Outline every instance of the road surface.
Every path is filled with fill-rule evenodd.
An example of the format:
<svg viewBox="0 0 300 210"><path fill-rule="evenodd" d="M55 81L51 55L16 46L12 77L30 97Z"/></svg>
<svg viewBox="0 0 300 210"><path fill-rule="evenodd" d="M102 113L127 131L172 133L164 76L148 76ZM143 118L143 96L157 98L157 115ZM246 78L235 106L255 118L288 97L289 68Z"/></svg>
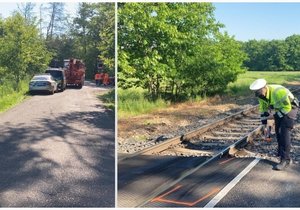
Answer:
<svg viewBox="0 0 300 210"><path fill-rule="evenodd" d="M69 89L53 95L42 94L31 97L19 105L0 115L0 207L115 207L115 130L114 113L104 108L102 102L96 97L96 93L104 91L88 82L82 89Z"/></svg>

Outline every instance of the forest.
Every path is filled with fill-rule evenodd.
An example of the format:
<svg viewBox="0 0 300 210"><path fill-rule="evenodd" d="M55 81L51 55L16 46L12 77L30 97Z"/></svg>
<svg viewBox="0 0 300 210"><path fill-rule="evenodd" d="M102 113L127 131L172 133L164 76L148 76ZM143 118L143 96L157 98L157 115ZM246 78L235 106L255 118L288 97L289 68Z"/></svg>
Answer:
<svg viewBox="0 0 300 210"><path fill-rule="evenodd" d="M63 67L63 59L76 58L82 60L86 66L86 79L93 79L95 73L101 64L102 70L114 75L115 69L114 65L115 57L115 8L114 3L78 3L78 7L76 13L73 17L65 11L65 3L56 2L44 3L39 6L34 3L28 2L26 3L18 3L18 9L12 13L9 17L4 18L0 16L0 96L4 96L18 90L22 89L22 82L27 85L28 79L32 77L35 73L44 72L48 66L55 67Z"/></svg>
<svg viewBox="0 0 300 210"><path fill-rule="evenodd" d="M246 42L242 43L242 50L247 54L247 58L244 62L244 66L248 69L252 71L296 71L300 70L300 35L295 34L290 36L283 40L250 40Z"/></svg>
<svg viewBox="0 0 300 210"><path fill-rule="evenodd" d="M251 40L244 42L237 40L226 32L226 26L216 20L214 15L215 9L212 3L120 3L118 10L118 86L122 91L134 88L141 88L147 91L147 97L151 100L161 99L175 101L212 95L223 92L230 83L236 81L238 75L247 71L293 71L300 70L300 35L292 35L283 40Z"/></svg>

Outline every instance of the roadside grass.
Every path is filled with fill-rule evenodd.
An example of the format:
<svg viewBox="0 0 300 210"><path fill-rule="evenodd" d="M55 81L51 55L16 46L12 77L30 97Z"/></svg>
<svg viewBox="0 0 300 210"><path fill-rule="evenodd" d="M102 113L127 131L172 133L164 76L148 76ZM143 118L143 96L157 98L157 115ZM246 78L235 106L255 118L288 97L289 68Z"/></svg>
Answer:
<svg viewBox="0 0 300 210"><path fill-rule="evenodd" d="M239 75L237 81L229 84L227 88L222 95L226 97L247 97L254 94L249 90L250 84L255 80L259 78L263 78L267 80L268 84L279 84L286 85L292 82L300 82L300 71L291 72L287 72L251 71L247 71L246 73ZM146 96L147 91L140 88L125 89L127 90L118 89L118 118L120 119L139 115L153 112L160 109L168 107L171 103L160 99L153 102L148 100ZM198 97L182 103L189 103L200 102L209 99L209 97Z"/></svg>
<svg viewBox="0 0 300 210"><path fill-rule="evenodd" d="M15 91L13 87L13 83L8 81L4 82L1 86L0 84L0 113L5 111L18 104L24 100L27 97L28 93L28 80L24 80L20 82L18 91Z"/></svg>
<svg viewBox="0 0 300 210"><path fill-rule="evenodd" d="M104 106L109 109L113 111L115 110L115 89L114 89L112 90L111 90L107 92L102 95L98 95L98 98L102 101L104 102Z"/></svg>
<svg viewBox="0 0 300 210"><path fill-rule="evenodd" d="M131 88L129 89L124 90L122 89L118 89L118 118L125 118L130 116L134 116L147 113L154 111L158 109L167 107L169 104L169 102L159 99L152 101L148 100L146 96L147 95L147 91L141 88Z"/></svg>

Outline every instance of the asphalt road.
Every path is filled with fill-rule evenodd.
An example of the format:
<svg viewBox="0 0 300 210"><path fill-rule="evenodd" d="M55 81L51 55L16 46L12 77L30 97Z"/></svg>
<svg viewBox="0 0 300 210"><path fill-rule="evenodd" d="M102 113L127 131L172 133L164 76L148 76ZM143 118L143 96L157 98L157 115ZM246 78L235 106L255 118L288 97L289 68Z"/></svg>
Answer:
<svg viewBox="0 0 300 210"><path fill-rule="evenodd" d="M179 182L146 203L143 207L207 207L246 208L253 207L258 208L262 207L266 208L275 207L300 207L299 199L300 193L299 165L294 164L282 171L276 171L272 169L276 163L264 160L255 160L252 158L230 158L224 159L216 160L207 165ZM247 172L243 172L250 166L251 166Z"/></svg>
<svg viewBox="0 0 300 210"><path fill-rule="evenodd" d="M299 175L300 169L298 164L293 164L284 171L275 171L273 168L277 162L272 162L267 160L251 158L235 158L227 157L217 158L197 170L192 170L201 163L201 158L197 157L193 158L174 157L140 156L134 161L125 160L119 161L118 172L118 207L144 207L159 208L180 207L184 208L195 207L220 207L233 208L231 207L246 208L253 207L258 208L262 207L266 208L273 207L300 207L300 203L299 199L300 193L300 182ZM194 171L187 176L183 176L189 169Z"/></svg>
<svg viewBox="0 0 300 210"><path fill-rule="evenodd" d="M114 113L104 108L100 100L96 98L96 93L102 90L89 82L81 89L68 89L63 92L52 95L35 95L7 112L0 114L0 207L115 207L115 128Z"/></svg>
<svg viewBox="0 0 300 210"><path fill-rule="evenodd" d="M300 180L299 176L300 172L300 168L299 164L293 164L289 167L282 171L277 171L273 170L273 166L277 163L265 160L261 160L244 178L215 206L218 207L231 207L238 208L243 207L254 208L267 208L272 207L278 208L282 207L286 208L291 207L296 208L294 207L300 208L300 199L299 201L300 193Z"/></svg>
<svg viewBox="0 0 300 210"><path fill-rule="evenodd" d="M118 207L134 207L138 206L142 204L154 194L160 191L168 186L175 180L181 177L185 172L198 165L204 162L208 158L204 157L201 158L197 157L188 157L190 158L183 157L161 156L147 156L141 155L134 159L136 160L130 159L123 160L118 162Z"/></svg>

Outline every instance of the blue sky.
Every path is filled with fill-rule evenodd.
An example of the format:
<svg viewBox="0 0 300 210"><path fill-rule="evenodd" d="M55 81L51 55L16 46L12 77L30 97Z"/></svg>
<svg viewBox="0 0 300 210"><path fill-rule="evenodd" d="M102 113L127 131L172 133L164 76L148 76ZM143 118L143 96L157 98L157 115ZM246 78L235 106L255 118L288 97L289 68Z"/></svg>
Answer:
<svg viewBox="0 0 300 210"><path fill-rule="evenodd" d="M234 35L236 40L245 41L252 39L260 40L261 39L271 40L274 39L283 39L294 34L300 34L300 3L256 3L241 3L234 2L230 3L213 3L216 8L215 13L215 18L221 23L225 24L225 29L230 35Z"/></svg>

